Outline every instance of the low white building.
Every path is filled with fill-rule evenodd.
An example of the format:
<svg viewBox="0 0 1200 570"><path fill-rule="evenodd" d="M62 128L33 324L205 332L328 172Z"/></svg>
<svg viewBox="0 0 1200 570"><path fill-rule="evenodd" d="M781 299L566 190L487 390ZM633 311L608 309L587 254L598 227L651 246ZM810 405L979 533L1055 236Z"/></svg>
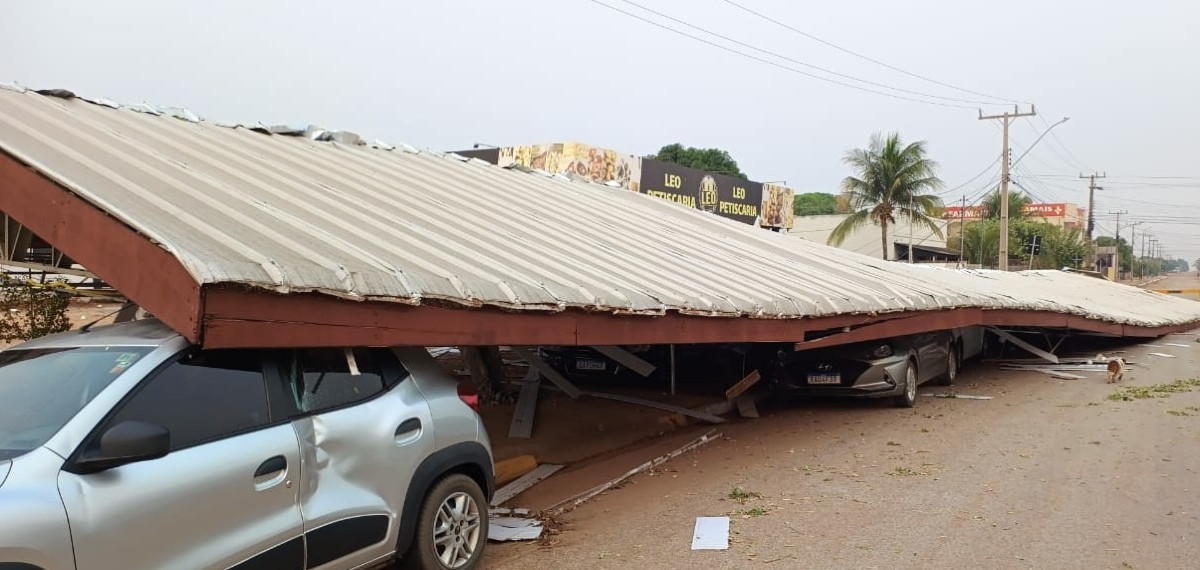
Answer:
<svg viewBox="0 0 1200 570"><path fill-rule="evenodd" d="M914 256L918 262L952 262L958 259L958 248L947 248L947 220L935 220L942 233L942 238L936 235L925 225L910 225L902 218L896 223L888 226L888 259L907 259L907 245L913 243ZM795 217L794 226L787 235L825 244L834 228L849 216L844 214ZM849 235L839 247L876 258L881 258L881 227L868 222Z"/></svg>

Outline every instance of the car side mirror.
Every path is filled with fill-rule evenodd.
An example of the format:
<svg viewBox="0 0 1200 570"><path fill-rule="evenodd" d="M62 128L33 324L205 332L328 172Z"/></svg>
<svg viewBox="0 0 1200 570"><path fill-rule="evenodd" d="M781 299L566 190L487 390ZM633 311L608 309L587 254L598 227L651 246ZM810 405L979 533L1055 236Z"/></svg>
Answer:
<svg viewBox="0 0 1200 570"><path fill-rule="evenodd" d="M152 423L137 421L126 421L109 428L100 436L98 452L82 457L76 462L74 472L83 474L99 472L132 463L160 458L166 455L170 449L170 433L165 427Z"/></svg>

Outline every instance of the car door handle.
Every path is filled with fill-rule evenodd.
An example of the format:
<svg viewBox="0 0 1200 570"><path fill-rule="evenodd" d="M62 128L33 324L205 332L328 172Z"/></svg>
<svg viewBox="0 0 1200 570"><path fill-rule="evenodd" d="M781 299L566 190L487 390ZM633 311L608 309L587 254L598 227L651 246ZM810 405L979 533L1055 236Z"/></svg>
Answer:
<svg viewBox="0 0 1200 570"><path fill-rule="evenodd" d="M395 432L395 437L400 437L411 433L421 429L421 422L419 418L411 418L402 422L397 428Z"/></svg>
<svg viewBox="0 0 1200 570"><path fill-rule="evenodd" d="M278 455L268 459L258 466L257 470L255 471L254 476L256 478L262 477L285 470L287 467L287 461L283 456Z"/></svg>

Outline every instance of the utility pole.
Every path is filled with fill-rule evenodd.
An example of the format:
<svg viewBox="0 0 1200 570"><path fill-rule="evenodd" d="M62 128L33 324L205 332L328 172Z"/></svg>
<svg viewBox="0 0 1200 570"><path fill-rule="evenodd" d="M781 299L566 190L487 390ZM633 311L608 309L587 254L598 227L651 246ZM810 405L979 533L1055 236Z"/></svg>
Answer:
<svg viewBox="0 0 1200 570"><path fill-rule="evenodd" d="M1145 222L1135 222L1128 225L1131 229L1131 238L1130 242L1131 248L1131 256L1135 254L1136 250L1136 227ZM1130 278L1133 279L1134 275L1134 266L1132 258L1131 261L1131 269ZM1145 236L1143 234L1143 241L1145 240Z"/></svg>
<svg viewBox="0 0 1200 570"><path fill-rule="evenodd" d="M1156 260L1156 255L1155 250L1158 244L1158 240L1156 238L1150 240L1149 251L1149 256L1152 260ZM1158 276L1158 266L1157 261L1155 261L1154 270L1153 276Z"/></svg>
<svg viewBox="0 0 1200 570"><path fill-rule="evenodd" d="M1095 269L1095 258L1093 242L1093 234L1095 222L1094 213L1094 194L1096 189L1104 189L1096 185L1094 181L1098 178L1105 178L1107 174L1095 174L1087 176L1080 174L1080 179L1089 179L1089 189L1088 218L1086 228L1086 233L1088 252L1088 263L1090 269Z"/></svg>
<svg viewBox="0 0 1200 570"><path fill-rule="evenodd" d="M962 199L962 209L960 212L960 254L959 267L965 267L965 225L966 203L966 196L964 195Z"/></svg>
<svg viewBox="0 0 1200 570"><path fill-rule="evenodd" d="M1139 259L1139 279L1144 279L1145 275L1144 268L1145 268L1146 246L1146 242L1148 241L1148 237L1144 231L1143 234L1143 238L1141 246L1141 251Z"/></svg>
<svg viewBox="0 0 1200 570"><path fill-rule="evenodd" d="M1008 268L1009 232L1009 217L1008 188L1011 150L1009 146L1009 127L1013 120L1020 117L1029 117L1037 115L1035 107L1031 104L1029 112L1025 113L1020 112L1018 107L1014 105L1014 112L995 115L983 116L981 110L979 114L979 120L990 120L997 119L1001 120L1003 136L1003 143L1001 164L1002 168L1000 204L1001 209L1000 224L999 269L1006 272Z"/></svg>
<svg viewBox="0 0 1200 570"><path fill-rule="evenodd" d="M1119 246L1120 234L1120 216L1129 213L1125 210L1121 210L1117 211L1110 211L1109 214L1116 214L1116 225L1114 241L1114 251L1113 262L1115 281L1120 281L1120 261L1119 254L1120 250Z"/></svg>

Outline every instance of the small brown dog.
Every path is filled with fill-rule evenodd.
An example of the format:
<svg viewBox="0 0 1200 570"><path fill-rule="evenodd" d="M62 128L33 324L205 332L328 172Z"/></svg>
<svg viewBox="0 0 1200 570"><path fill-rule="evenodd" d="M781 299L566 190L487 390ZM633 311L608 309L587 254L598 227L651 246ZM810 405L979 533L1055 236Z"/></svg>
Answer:
<svg viewBox="0 0 1200 570"><path fill-rule="evenodd" d="M1107 383L1115 383L1122 380L1125 367L1125 361L1119 357L1109 359L1107 366Z"/></svg>

